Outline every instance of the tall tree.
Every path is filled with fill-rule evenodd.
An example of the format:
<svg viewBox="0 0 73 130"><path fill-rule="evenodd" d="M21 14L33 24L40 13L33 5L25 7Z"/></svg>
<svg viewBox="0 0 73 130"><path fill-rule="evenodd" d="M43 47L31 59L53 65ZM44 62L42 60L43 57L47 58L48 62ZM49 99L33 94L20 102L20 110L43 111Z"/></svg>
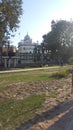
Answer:
<svg viewBox="0 0 73 130"><path fill-rule="evenodd" d="M0 0L0 45L3 45L3 42L1 42L7 38L9 38L9 37L11 33L11 32L16 31L16 30L18 26L20 16L22 13L22 0Z"/></svg>
<svg viewBox="0 0 73 130"><path fill-rule="evenodd" d="M12 32L16 31L16 29L17 29L20 17L20 16L22 13L22 0L0 0L0 66L2 63L2 48L4 43L5 45L5 41L6 43L7 41L9 46L9 39Z"/></svg>
<svg viewBox="0 0 73 130"><path fill-rule="evenodd" d="M54 19L51 23L51 31L47 34L43 36L44 41L42 42L46 43L46 48L47 46L48 50L51 50L52 56L54 59L56 57L56 53L58 55L59 59L62 58L65 60L67 60L70 56L71 52L69 53L67 52L71 49L73 42L72 43L73 39L72 41L73 31L73 21L68 21L62 20L55 22Z"/></svg>

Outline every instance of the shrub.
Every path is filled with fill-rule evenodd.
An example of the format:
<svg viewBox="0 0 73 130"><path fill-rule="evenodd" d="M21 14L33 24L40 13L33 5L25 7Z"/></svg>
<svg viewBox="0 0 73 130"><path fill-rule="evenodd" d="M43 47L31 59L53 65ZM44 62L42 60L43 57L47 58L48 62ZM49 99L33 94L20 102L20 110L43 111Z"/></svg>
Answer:
<svg viewBox="0 0 73 130"><path fill-rule="evenodd" d="M53 78L58 79L66 77L69 73L68 71L63 71L54 73L49 77Z"/></svg>

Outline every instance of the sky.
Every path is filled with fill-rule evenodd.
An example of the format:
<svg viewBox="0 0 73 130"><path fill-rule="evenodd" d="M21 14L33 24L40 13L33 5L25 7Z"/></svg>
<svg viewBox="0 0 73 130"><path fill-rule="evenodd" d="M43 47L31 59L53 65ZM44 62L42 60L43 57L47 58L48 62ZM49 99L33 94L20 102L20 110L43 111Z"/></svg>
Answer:
<svg viewBox="0 0 73 130"><path fill-rule="evenodd" d="M41 43L43 39L42 38L43 35L48 33L51 29L51 21L53 20L57 21L55 20L61 20L59 19L65 20L69 20L73 18L73 0L23 0L22 9L23 7L23 13L20 19L19 29L18 27L16 34L15 32L15 37L11 38L12 42L13 45L18 46L18 42L19 42L24 39L25 36L28 32L28 34L32 39L33 42L37 42L38 40L39 44Z"/></svg>

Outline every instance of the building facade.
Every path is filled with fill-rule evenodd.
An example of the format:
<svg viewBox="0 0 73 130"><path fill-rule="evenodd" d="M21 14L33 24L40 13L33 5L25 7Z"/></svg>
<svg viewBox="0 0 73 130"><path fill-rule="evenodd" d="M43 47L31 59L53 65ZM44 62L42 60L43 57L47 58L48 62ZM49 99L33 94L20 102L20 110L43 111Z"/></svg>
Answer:
<svg viewBox="0 0 73 130"><path fill-rule="evenodd" d="M18 43L18 50L19 60L19 64L30 64L34 62L34 49L36 45L37 47L38 43L33 43L32 40L28 34L24 37L24 39Z"/></svg>
<svg viewBox="0 0 73 130"><path fill-rule="evenodd" d="M32 40L28 34L24 37L24 39L18 43L18 50L15 46L11 45L4 45L2 49L2 61L0 66L4 66L6 68L10 68L21 67L24 66L22 67L29 65L34 63L34 50L36 46L37 48L38 44L39 43L36 43L32 42Z"/></svg>

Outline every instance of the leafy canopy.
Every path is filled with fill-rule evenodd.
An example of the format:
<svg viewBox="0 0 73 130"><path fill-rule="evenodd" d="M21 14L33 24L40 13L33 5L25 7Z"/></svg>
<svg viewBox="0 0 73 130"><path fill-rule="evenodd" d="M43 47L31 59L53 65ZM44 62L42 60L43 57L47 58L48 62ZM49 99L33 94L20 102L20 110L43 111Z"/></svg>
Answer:
<svg viewBox="0 0 73 130"><path fill-rule="evenodd" d="M43 42L46 46L47 49L52 51L51 52L51 53L54 58L55 58L55 54L57 54L56 59L58 55L59 59L60 59L60 57L66 61L66 59L71 58L69 57L73 56L73 21L69 21L61 20L54 22L56 21L52 20L51 25L51 31L44 35L43 38L44 39Z"/></svg>
<svg viewBox="0 0 73 130"><path fill-rule="evenodd" d="M9 34L14 31L16 31L16 30L18 26L20 16L22 13L22 0L0 0L0 41L2 41L4 37L5 39L6 35L7 37L11 35Z"/></svg>

